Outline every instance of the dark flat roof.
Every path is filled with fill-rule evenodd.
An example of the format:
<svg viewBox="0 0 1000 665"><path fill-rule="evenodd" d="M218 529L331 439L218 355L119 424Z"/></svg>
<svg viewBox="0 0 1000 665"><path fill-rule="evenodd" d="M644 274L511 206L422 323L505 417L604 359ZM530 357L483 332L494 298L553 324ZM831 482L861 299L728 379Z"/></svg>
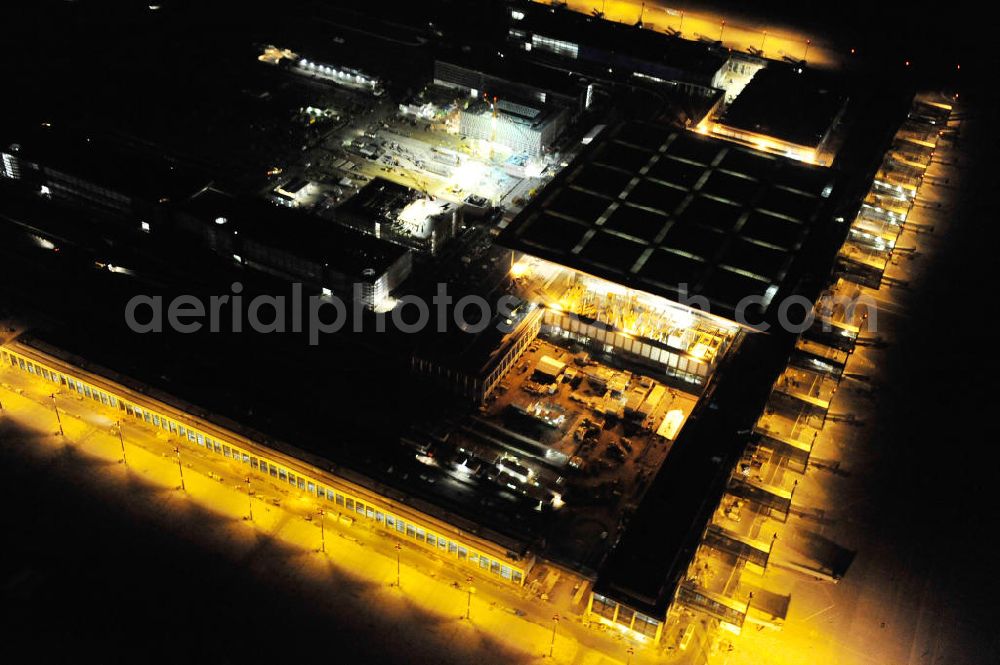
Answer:
<svg viewBox="0 0 1000 665"><path fill-rule="evenodd" d="M234 197L213 189L206 189L183 204L181 209L208 224L214 224L217 217L226 218L223 228L231 229L262 244L336 269L343 274L361 277L366 268L373 268L378 275L384 272L410 250L405 248L298 210L275 205L261 199L248 197Z"/></svg>
<svg viewBox="0 0 1000 665"><path fill-rule="evenodd" d="M804 244L818 227L830 222L829 199L835 179L834 171L761 153L691 132L646 123L628 122L608 129L562 172L512 221L499 238L500 244L626 286L676 300L684 283L688 294L706 296L717 314L730 317L737 302L747 296L774 296L790 285L784 283Z"/></svg>
<svg viewBox="0 0 1000 665"><path fill-rule="evenodd" d="M515 5L517 10L524 13L524 19L512 21L511 28L580 45L581 52L621 55L623 65L630 63L637 65L642 61L655 63L702 79L712 77L730 58L728 50L709 44L673 37L664 33L603 19L566 9L560 9L534 2ZM641 66L636 66L636 70L642 70Z"/></svg>
<svg viewBox="0 0 1000 665"><path fill-rule="evenodd" d="M837 79L835 74L800 68L783 64L772 64L758 71L725 112L720 121L724 125L769 136L798 145L814 147L819 145L826 135L847 101L847 92L842 82Z"/></svg>
<svg viewBox="0 0 1000 665"><path fill-rule="evenodd" d="M631 520L624 534L601 568L595 590L655 618L661 619L686 571L711 516L720 499L730 472L746 445L748 439L739 432L751 429L764 407L772 385L790 352L794 337L783 332L775 335L752 334L716 375L704 398L690 417Z"/></svg>
<svg viewBox="0 0 1000 665"><path fill-rule="evenodd" d="M507 51L502 58L495 52L485 53L480 50L461 52L456 50L441 54L435 62L436 73L440 66L461 68L481 77L497 79L501 86L516 89L530 88L564 97L578 98L585 89L585 79L580 74L546 66L520 56L516 51ZM495 94L488 82L477 87L483 92Z"/></svg>
<svg viewBox="0 0 1000 665"><path fill-rule="evenodd" d="M19 159L39 165L150 203L157 203L163 199L178 200L191 195L209 184L210 180L170 161L129 149L119 142L96 135L80 133L57 124L51 125L32 124L6 132L0 147L17 155Z"/></svg>
<svg viewBox="0 0 1000 665"><path fill-rule="evenodd" d="M421 192L384 178L376 177L369 181L356 193L337 208L337 213L349 213L363 218L375 220L395 220L396 213L413 201L424 196Z"/></svg>

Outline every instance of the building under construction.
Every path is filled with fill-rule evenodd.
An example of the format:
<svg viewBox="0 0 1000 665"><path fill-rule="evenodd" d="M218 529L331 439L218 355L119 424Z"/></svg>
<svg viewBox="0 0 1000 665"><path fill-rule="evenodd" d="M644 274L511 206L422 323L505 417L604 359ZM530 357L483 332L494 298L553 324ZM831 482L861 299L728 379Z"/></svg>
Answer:
<svg viewBox="0 0 1000 665"><path fill-rule="evenodd" d="M376 178L369 182L353 196L336 209L336 220L344 225L367 234L420 252L435 254L456 234L461 224L462 214L460 205L435 198L386 179Z"/></svg>

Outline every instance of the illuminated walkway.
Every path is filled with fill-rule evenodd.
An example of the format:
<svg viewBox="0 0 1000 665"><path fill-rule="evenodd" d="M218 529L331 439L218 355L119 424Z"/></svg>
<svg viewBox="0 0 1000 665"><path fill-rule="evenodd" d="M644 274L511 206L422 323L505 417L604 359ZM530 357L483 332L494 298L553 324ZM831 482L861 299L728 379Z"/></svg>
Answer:
<svg viewBox="0 0 1000 665"><path fill-rule="evenodd" d="M50 394L51 384L8 367L0 369L0 441L9 442L8 423L14 423L36 434L29 440L47 455L72 446L74 454L96 464L80 465L80 480L100 484L99 496L135 490L138 481L166 493L157 507L162 513L139 516L165 527L179 524L186 538L202 529L183 508L191 501L229 520L222 536L228 546L239 548L238 560L250 570L270 565L260 559L261 535L297 553L282 560L288 575L311 576L310 585L329 585L331 597L347 603L374 608L379 620L394 625L411 621L417 635L429 630L431 638L457 641L467 648L482 649L482 662L547 661L552 639L553 613L560 613L553 650L553 663L627 663L632 647L631 663L661 662L664 654L625 640L618 632L590 626L567 609L532 598L528 592L474 577L471 602L464 570L402 544L398 572L402 595L397 587L397 540L358 522L349 524L327 510L321 531L316 500L254 475L252 481L253 500L248 499L245 473L236 465L180 442L180 467L174 445L179 441L148 425L126 422L121 441L114 427L116 411L63 393L56 398L64 436L60 436ZM349 595L333 576L322 574L327 566L358 583ZM86 478L85 468L102 469L95 479ZM510 651L500 655L489 642L500 643ZM464 618L468 609L472 621Z"/></svg>

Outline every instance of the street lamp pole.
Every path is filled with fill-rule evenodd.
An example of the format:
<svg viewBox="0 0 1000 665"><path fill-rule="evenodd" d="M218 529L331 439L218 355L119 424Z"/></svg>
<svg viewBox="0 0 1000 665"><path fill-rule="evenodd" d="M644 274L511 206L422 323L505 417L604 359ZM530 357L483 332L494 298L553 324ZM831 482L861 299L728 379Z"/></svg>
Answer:
<svg viewBox="0 0 1000 665"><path fill-rule="evenodd" d="M807 60L808 54L809 49L811 45L811 40L807 38L803 57L803 61Z"/></svg>
<svg viewBox="0 0 1000 665"><path fill-rule="evenodd" d="M471 576L467 576L466 581L468 585L467 594L467 606L466 619L471 621L471 598L473 591L473 585L472 587L473 577Z"/></svg>
<svg viewBox="0 0 1000 665"><path fill-rule="evenodd" d="M60 436L64 436L64 432L59 411L57 405L55 393L51 393L50 397L52 401L59 428L59 432Z"/></svg>
<svg viewBox="0 0 1000 665"><path fill-rule="evenodd" d="M397 542L394 547L396 551L397 559L397 585L396 583L397 588L401 588L400 577L400 559L401 545Z"/></svg>
<svg viewBox="0 0 1000 665"><path fill-rule="evenodd" d="M721 21L720 30L720 37L719 41L722 42L724 33L724 30L726 25L726 21L724 19Z"/></svg>
<svg viewBox="0 0 1000 665"><path fill-rule="evenodd" d="M181 486L181 490L186 492L185 479L184 481L182 461L179 447L175 446L174 451L176 455L178 466L180 478Z"/></svg>
<svg viewBox="0 0 1000 665"><path fill-rule="evenodd" d="M122 461L125 466L127 466L127 460L124 442L123 436L122 425L122 421L118 420L116 428L121 447L122 455Z"/></svg>
<svg viewBox="0 0 1000 665"><path fill-rule="evenodd" d="M321 550L325 555L325 528L324 524L325 520L325 513L321 508L318 513L320 519L321 537Z"/></svg>
<svg viewBox="0 0 1000 665"><path fill-rule="evenodd" d="M553 657L555 637L556 635L556 628L560 619L558 612L552 616L553 624L550 645L549 657L552 658Z"/></svg>
<svg viewBox="0 0 1000 665"><path fill-rule="evenodd" d="M672 17L679 16L680 18L679 24L676 33L678 37L682 34L684 19L685 12L682 10L676 10L672 8L667 7L662 9L665 13Z"/></svg>
<svg viewBox="0 0 1000 665"><path fill-rule="evenodd" d="M248 475L246 478L245 482L247 485L248 502L249 510L249 519L252 523L253 519L252 502L251 477Z"/></svg>

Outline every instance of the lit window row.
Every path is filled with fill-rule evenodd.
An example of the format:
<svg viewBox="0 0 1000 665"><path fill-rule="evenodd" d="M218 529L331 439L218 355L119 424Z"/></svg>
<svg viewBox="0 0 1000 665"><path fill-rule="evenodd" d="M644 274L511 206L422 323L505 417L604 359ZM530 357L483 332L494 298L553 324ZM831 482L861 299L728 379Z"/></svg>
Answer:
<svg viewBox="0 0 1000 665"><path fill-rule="evenodd" d="M704 362L675 353L603 328L582 321L574 316L546 309L543 324L556 328L566 337L585 343L593 341L606 345L608 353L614 349L658 365L668 374L692 383L701 384L706 380L711 368Z"/></svg>
<svg viewBox="0 0 1000 665"><path fill-rule="evenodd" d="M593 593L590 612L609 623L615 624L631 630L641 635L655 639L661 622L597 593Z"/></svg>

